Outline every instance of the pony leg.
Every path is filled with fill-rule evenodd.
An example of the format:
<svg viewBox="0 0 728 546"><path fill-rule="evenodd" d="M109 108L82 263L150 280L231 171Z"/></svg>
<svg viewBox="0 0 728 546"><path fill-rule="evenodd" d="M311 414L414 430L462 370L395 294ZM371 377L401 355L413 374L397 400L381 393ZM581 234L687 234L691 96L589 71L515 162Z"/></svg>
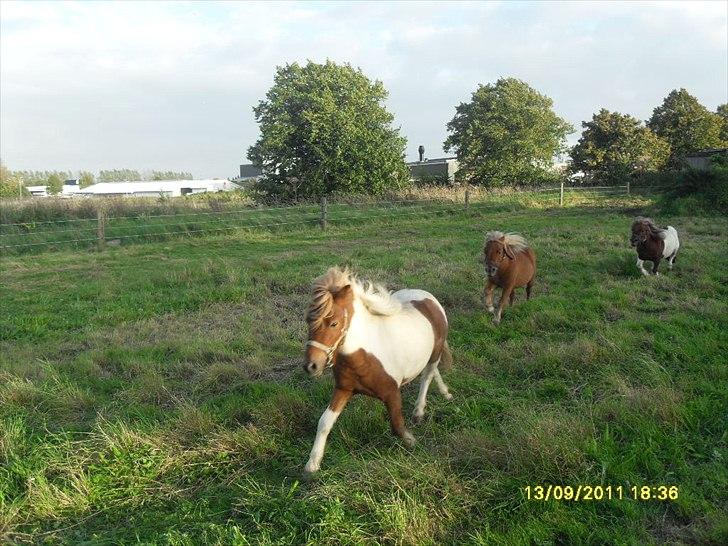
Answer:
<svg viewBox="0 0 728 546"><path fill-rule="evenodd" d="M328 435L341 412L353 394L353 392L340 389L335 389L329 405L319 419L316 437L310 455L309 459L304 468L304 472L308 473L312 473L319 470L325 447Z"/></svg>
<svg viewBox="0 0 728 546"><path fill-rule="evenodd" d="M531 296L531 292L533 284L533 280L532 280L528 282L526 286L526 299L529 300Z"/></svg>
<svg viewBox="0 0 728 546"><path fill-rule="evenodd" d="M512 285L503 289L500 300L498 309L494 317L494 323L499 324L501 320L501 315L506 303L509 299L511 295L514 288Z"/></svg>
<svg viewBox="0 0 728 546"><path fill-rule="evenodd" d="M510 295L509 300L509 306L512 306L515 298L515 290L513 290Z"/></svg>
<svg viewBox="0 0 728 546"><path fill-rule="evenodd" d="M449 400L453 398L453 395L449 391L448 387L443 380L439 371L436 367L434 373L434 377L439 391L445 398Z"/></svg>
<svg viewBox="0 0 728 546"><path fill-rule="evenodd" d="M437 370L437 366L439 363L439 358L438 361L428 364L420 383L420 388L413 415L413 419L415 423L419 423L422 419L424 415L424 410L426 403L426 398L430 383L432 380Z"/></svg>
<svg viewBox="0 0 728 546"><path fill-rule="evenodd" d="M670 258L668 258L668 269L671 270L673 269L673 266L676 259L677 252L676 252L672 254Z"/></svg>
<svg viewBox="0 0 728 546"><path fill-rule="evenodd" d="M637 261L637 266L640 271L644 276L648 276L650 274L644 269L643 265L644 261L638 258Z"/></svg>
<svg viewBox="0 0 728 546"><path fill-rule="evenodd" d="M656 258L658 259L653 260L653 268L652 273L656 276L658 276L659 275L658 270L659 265L661 260L661 258Z"/></svg>
<svg viewBox="0 0 728 546"><path fill-rule="evenodd" d="M490 279L488 279L485 289L485 302L487 311L492 313L494 311L493 300L493 292L496 285L492 283Z"/></svg>
<svg viewBox="0 0 728 546"><path fill-rule="evenodd" d="M391 428L393 433L400 437L405 445L410 448L414 446L416 442L414 436L409 432L405 426L402 411L401 392L397 389L393 389L391 393L383 400L387 407L390 419Z"/></svg>

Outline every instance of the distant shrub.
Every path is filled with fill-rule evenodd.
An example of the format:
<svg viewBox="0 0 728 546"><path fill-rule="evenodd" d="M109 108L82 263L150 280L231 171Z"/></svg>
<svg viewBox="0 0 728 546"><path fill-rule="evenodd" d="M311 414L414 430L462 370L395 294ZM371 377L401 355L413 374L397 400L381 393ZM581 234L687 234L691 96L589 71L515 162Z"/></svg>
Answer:
<svg viewBox="0 0 728 546"><path fill-rule="evenodd" d="M662 202L663 208L675 214L693 215L700 212L728 214L728 157L717 157L707 170L688 169L680 172L667 187Z"/></svg>

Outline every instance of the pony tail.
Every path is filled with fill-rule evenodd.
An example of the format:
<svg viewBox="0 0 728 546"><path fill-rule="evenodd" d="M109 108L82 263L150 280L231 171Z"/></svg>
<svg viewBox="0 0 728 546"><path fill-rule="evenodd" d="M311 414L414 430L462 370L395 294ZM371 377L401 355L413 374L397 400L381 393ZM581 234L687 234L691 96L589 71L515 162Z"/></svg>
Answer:
<svg viewBox="0 0 728 546"><path fill-rule="evenodd" d="M443 346L440 358L440 362L438 368L444 371L452 368L453 362L452 354L449 347L447 340L445 340Z"/></svg>

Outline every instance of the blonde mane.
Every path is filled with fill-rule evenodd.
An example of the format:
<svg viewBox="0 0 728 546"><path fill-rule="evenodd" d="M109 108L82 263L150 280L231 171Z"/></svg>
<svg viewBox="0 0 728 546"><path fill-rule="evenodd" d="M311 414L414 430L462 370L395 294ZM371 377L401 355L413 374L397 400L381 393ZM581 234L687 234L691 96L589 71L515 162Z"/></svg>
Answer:
<svg viewBox="0 0 728 546"><path fill-rule="evenodd" d="M501 238L504 238L504 243L516 254L523 252L529 247L525 239L520 235L516 233L504 233L500 231L491 231L486 233L485 246L490 242L495 241L500 241Z"/></svg>
<svg viewBox="0 0 728 546"><path fill-rule="evenodd" d="M381 285L368 282L364 283L358 280L354 274L347 268L332 267L323 275L314 280L313 287L313 298L307 313L307 319L315 330L319 328L325 319L331 315L334 302L334 296L345 286L350 285L356 298L358 298L369 312L375 315L383 315L387 316L396 314L401 311L402 305L400 301L392 297L391 293Z"/></svg>

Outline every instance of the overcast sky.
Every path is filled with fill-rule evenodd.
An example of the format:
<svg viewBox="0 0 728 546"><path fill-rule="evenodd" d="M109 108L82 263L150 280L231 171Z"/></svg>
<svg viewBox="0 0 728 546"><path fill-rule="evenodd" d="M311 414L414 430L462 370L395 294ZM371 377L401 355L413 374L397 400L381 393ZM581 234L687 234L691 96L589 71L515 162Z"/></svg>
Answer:
<svg viewBox="0 0 728 546"><path fill-rule="evenodd" d="M276 65L330 59L360 67L369 77L382 80L390 93L387 103L408 142L407 159L416 158L418 144L425 144L427 157L441 157L446 125L459 102L468 100L477 85L510 76L522 79L553 99L555 110L577 127L601 107L646 119L671 89L684 87L712 110L728 99L728 2L529 2L427 3L399 2L234 3L156 3L20 2L3 0L0 5L0 159L12 169L61 169L65 170L121 168L186 170L197 178L234 176L258 133L251 109L270 87Z"/></svg>

